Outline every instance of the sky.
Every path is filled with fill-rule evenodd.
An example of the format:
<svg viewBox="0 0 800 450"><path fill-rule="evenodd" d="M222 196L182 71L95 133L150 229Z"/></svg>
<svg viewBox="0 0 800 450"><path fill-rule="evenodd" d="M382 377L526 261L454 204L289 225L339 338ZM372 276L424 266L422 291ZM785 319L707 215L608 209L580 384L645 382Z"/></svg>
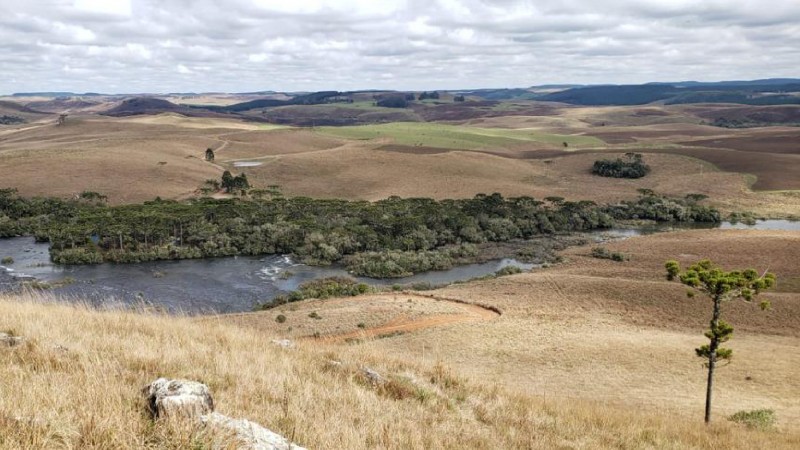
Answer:
<svg viewBox="0 0 800 450"><path fill-rule="evenodd" d="M376 89L418 90L517 87L547 84L639 83L652 81L717 80L800 77L800 0L266 0L0 0L0 93L51 91L123 93L294 91Z"/></svg>

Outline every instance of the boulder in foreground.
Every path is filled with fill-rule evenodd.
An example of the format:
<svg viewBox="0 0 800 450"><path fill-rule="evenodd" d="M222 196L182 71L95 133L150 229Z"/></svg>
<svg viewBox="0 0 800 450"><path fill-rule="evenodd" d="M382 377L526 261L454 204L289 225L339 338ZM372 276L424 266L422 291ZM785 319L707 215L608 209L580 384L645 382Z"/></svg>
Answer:
<svg viewBox="0 0 800 450"><path fill-rule="evenodd" d="M210 390L207 385L195 381L185 380L172 380L160 378L143 388L143 392L147 399L148 407L153 418L169 417L174 418L186 418L216 429L230 436L235 441L236 449L245 450L305 450L284 437L253 422L243 419L234 419L219 413L214 412L214 403ZM224 445L219 448L230 448Z"/></svg>
<svg viewBox="0 0 800 450"><path fill-rule="evenodd" d="M198 382L186 380L170 380L163 378L159 378L144 388L144 392L147 398L149 409L154 418L163 417L181 417L194 418L214 411L213 400L209 388L204 384Z"/></svg>

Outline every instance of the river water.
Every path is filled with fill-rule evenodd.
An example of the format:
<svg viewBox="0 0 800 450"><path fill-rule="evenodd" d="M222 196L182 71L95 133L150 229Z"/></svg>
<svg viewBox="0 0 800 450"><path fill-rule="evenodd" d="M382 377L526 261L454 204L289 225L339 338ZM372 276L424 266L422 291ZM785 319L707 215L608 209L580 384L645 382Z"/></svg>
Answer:
<svg viewBox="0 0 800 450"><path fill-rule="evenodd" d="M258 303L269 301L278 295L292 291L305 281L334 276L350 276L341 266L315 267L295 263L287 256L240 257L152 262L132 264L109 264L66 266L53 265L49 260L48 244L35 243L32 237L0 239L0 258L13 257L14 263L0 266L0 290L10 288L14 279L31 277L46 282L58 282L68 278L75 282L52 290L53 294L64 299L79 298L100 306L116 303L127 304L149 301L173 312L200 313L249 311ZM404 278L392 279L356 278L373 286L404 285L423 283L438 285L462 281L491 274L506 266L515 266L528 271L537 265L522 263L513 259L501 259L484 263L459 266L445 271L431 271ZM614 229L588 233L592 239L622 238L665 231L677 228L658 226ZM740 228L800 231L800 223L782 220L761 221L753 226L725 223L720 228Z"/></svg>

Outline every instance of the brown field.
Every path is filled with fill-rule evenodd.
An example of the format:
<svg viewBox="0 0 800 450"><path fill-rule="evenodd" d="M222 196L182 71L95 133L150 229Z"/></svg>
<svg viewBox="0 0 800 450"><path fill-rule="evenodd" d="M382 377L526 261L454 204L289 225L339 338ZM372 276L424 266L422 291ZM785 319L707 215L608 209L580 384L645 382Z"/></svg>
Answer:
<svg viewBox="0 0 800 450"><path fill-rule="evenodd" d="M745 267L774 271L779 278L779 290L763 295L772 302L772 309L764 313L754 304L734 303L726 305L724 315L737 330L729 346L734 349L734 361L717 372L715 406L718 419L742 409L774 408L783 430L800 430L800 379L796 376L800 361L800 286L795 282L800 276L796 263L800 250L800 236L792 232L714 230L669 233L608 243L605 247L630 255L630 261L619 263L589 257L589 246L569 249L565 253L566 263L551 268L497 279L457 285L431 292L429 300L409 293L372 297L303 302L264 312L227 317L220 315L219 320L295 337L312 335L316 330L324 337L313 342L337 346L339 355L366 350L448 366L478 382L496 382L508 388L544 398L600 401L610 406L634 409L644 415L657 410L699 422L702 417L705 371L692 349L704 342L703 331L709 319L710 303L702 298L686 299L684 287L663 279L663 261L674 258L686 265L708 256L728 268ZM446 298L496 307L503 314L428 326L428 318L440 316L443 303L452 308ZM408 332L353 342L361 330L345 317L356 309L367 331L396 323L398 316L405 316ZM350 344L331 339L330 335L348 335ZM273 318L281 312L290 319L279 325ZM378 299L381 307L358 308L362 301L373 306ZM321 319L307 318L309 311L316 311Z"/></svg>
<svg viewBox="0 0 800 450"><path fill-rule="evenodd" d="M139 390L157 377L194 379L209 384L219 413L255 421L309 448L384 449L415 449L688 448L705 449L798 448L800 432L784 424L777 432L751 430L720 419L709 428L699 420L660 406L658 390L650 400L657 405L629 410L606 401L582 400L574 395L554 396L555 391L520 393L504 387L504 380L495 375L474 380L436 362L438 347L429 340L422 359L410 360L379 347L384 343L394 347L403 336L354 345L299 341L293 349L283 349L269 342L277 336L263 330L210 321L119 311L98 312L75 306L41 303L40 297L0 297L0 329L12 330L27 339L18 347L0 347L0 447L12 449L53 448L108 449L150 448L154 449L235 448L227 438L182 422L151 421L144 412L147 406ZM541 379L543 366L532 361L517 361L525 370L511 375L520 380ZM372 386L360 371L361 366L374 369L388 381L380 387ZM661 379L659 355L647 354L644 359L654 367L657 383ZM564 379L549 379L553 386L575 384L572 374ZM549 352L548 358L558 365L565 358L558 352ZM538 348L545 343L517 341L525 348ZM476 365L486 360L484 352L474 353ZM450 326L473 326L479 323L501 325L497 320ZM462 339L461 354L474 347ZM614 370L617 377L629 368L623 364ZM758 372L752 383L758 387L764 383ZM769 380L783 382L781 370ZM773 350L793 350L775 347L774 341L765 342ZM507 345L509 355L519 347ZM602 377L591 380L591 385L598 385ZM633 394L636 386L623 386ZM499 368L482 367L490 373ZM563 347L573 351L574 343ZM749 396L761 394L755 388ZM781 408L778 417L787 417Z"/></svg>
<svg viewBox="0 0 800 450"><path fill-rule="evenodd" d="M652 150L662 153L677 154L689 156L709 162L721 170L731 173L745 173L755 175L755 181L752 185L753 189L768 191L792 190L796 191L800 189L800 154L787 154L763 152L746 152L726 149L704 148L687 148L664 150ZM643 150L643 152L650 152L651 150Z"/></svg>
<svg viewBox="0 0 800 450"><path fill-rule="evenodd" d="M375 200L394 195L409 197L455 198L490 192L499 192L508 196L526 195L541 198L554 195L574 200L589 200L604 202L635 198L637 188L648 188L664 194L682 196L690 192L705 194L712 198L713 203L724 210L750 210L766 215L800 214L800 198L790 193L753 193L748 186L748 180L739 174L719 171L701 160L663 153L650 153L645 160L654 168L649 176L636 180L624 180L596 177L590 173L591 166L598 157L596 153L578 153L555 157L553 152L505 153L508 157L478 152L461 151L439 152L424 147L376 149L369 143L354 143L331 150L288 155L273 159L261 166L247 169L248 177L260 184L279 184L285 194L332 198L353 198ZM515 159L521 156L534 159ZM685 150L691 156L693 151Z"/></svg>
<svg viewBox="0 0 800 450"><path fill-rule="evenodd" d="M734 130L699 125L700 118L684 107L586 108L528 104L504 106L489 104L479 107L506 114L453 122L483 128L529 129L536 133L599 137L609 144L603 148L555 149L552 143L530 141L469 151L420 146L399 146L387 138L360 140L340 138L311 129L278 129L271 125L208 117L185 117L175 113L117 118L77 115L69 117L67 126L58 128L47 122L0 128L0 173L4 186L16 187L25 195L73 195L85 189L107 194L114 204L154 199L191 197L206 179L219 177L223 169L246 172L257 187L280 185L285 194L374 200L393 195L444 198L469 197L479 193L499 192L505 195L560 196L574 200L614 201L635 197L637 188L647 188L675 196L695 192L711 196L710 203L724 210L749 210L768 217L800 214L799 155L792 153L793 128L774 128ZM619 154L630 151L649 153L646 160L654 169L652 174L640 180L600 179L587 173L598 153ZM218 156L215 165L200 160L206 147L214 148ZM528 108L541 108L540 116L522 115ZM255 162L261 166L237 168L235 162ZM753 192L751 188L781 192Z"/></svg>
<svg viewBox="0 0 800 450"><path fill-rule="evenodd" d="M24 195L52 195L68 197L85 190L105 193L114 203L139 202L161 196L165 198L178 197L194 190L206 179L219 177L222 172L221 168L201 160L205 148L214 145L213 129L203 134L196 129L172 126L139 124L117 119L70 118L65 126L58 127L49 123L0 134L0 175L4 187L16 187Z"/></svg>
<svg viewBox="0 0 800 450"><path fill-rule="evenodd" d="M728 120L739 120L777 124L796 124L800 123L800 105L754 106L748 106L728 104L724 105L716 104L703 104L699 105L684 105L681 110L709 121L713 121L719 118L724 118Z"/></svg>
<svg viewBox="0 0 800 450"><path fill-rule="evenodd" d="M729 149L746 152L759 153L772 153L800 155L800 130L794 129L779 128L772 130L763 130L743 136L715 138L716 139L698 140L680 143L685 145Z"/></svg>

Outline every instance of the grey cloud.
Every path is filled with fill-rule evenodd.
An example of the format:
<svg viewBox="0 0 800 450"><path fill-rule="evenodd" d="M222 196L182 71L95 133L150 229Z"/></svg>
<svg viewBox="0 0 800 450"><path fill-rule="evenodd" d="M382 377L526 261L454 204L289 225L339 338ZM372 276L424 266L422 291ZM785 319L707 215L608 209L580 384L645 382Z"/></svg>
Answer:
<svg viewBox="0 0 800 450"><path fill-rule="evenodd" d="M29 0L0 4L0 92L51 90L126 92L292 90L381 88L412 89L518 86L561 82L618 83L684 79L731 79L798 76L794 62L800 60L800 3L795 0L773 0L768 7L755 0L536 0L393 0L377 2L373 0L231 0L131 0L130 9L110 0Z"/></svg>

